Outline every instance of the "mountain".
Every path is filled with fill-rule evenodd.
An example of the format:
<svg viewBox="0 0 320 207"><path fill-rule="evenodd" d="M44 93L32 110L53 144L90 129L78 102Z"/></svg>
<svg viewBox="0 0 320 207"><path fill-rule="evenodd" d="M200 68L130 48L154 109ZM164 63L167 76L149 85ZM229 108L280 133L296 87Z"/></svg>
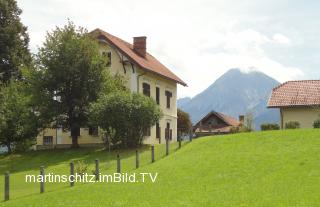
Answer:
<svg viewBox="0 0 320 207"><path fill-rule="evenodd" d="M191 100L191 98L189 97L184 97L186 98L181 98L177 100L177 104L180 108L183 107L184 107L184 105L188 104Z"/></svg>
<svg viewBox="0 0 320 207"><path fill-rule="evenodd" d="M236 118L240 115L243 115L250 111L254 112L255 122L255 128L259 130L261 123L267 122L279 122L279 113L278 109L267 109L267 101L273 88L279 84L279 82L261 72L254 71L246 73L241 71L238 69L230 69L205 90L191 99L189 98L178 99L178 107L190 114L193 123L195 123L201 119L205 115L212 110L230 115Z"/></svg>

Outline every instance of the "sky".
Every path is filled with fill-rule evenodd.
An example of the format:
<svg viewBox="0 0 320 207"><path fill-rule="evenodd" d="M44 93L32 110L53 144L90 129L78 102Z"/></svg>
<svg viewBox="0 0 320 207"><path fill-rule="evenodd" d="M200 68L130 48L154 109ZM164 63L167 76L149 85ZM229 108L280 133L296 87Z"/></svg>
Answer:
<svg viewBox="0 0 320 207"><path fill-rule="evenodd" d="M147 36L147 51L154 56L188 84L188 87L178 86L178 97L192 97L204 90L223 74L231 68L238 68L245 72L256 70L264 73L281 82L299 79L320 79L320 1L310 0L187 0L87 0L17 0L19 6L23 11L21 17L22 21L27 27L31 39L30 44L31 51L35 53L45 39L46 33L51 31L57 26L63 26L69 19L79 26L85 27L90 31L96 28L100 28L131 43L133 36Z"/></svg>

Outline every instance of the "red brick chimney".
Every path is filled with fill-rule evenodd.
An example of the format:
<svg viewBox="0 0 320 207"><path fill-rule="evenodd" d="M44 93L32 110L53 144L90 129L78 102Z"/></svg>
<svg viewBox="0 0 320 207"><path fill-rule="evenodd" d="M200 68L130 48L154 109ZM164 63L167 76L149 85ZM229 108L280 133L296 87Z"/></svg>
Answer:
<svg viewBox="0 0 320 207"><path fill-rule="evenodd" d="M240 124L242 124L243 126L245 117L244 115L239 115L239 120Z"/></svg>
<svg viewBox="0 0 320 207"><path fill-rule="evenodd" d="M144 36L139 36L141 37L134 37L133 48L136 53L142 57L145 57L146 55L146 38L148 37Z"/></svg>

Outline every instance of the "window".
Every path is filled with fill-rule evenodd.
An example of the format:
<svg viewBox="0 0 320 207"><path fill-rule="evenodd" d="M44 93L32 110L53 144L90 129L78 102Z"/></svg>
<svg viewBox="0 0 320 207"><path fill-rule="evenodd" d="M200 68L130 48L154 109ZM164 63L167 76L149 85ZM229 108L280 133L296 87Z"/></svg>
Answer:
<svg viewBox="0 0 320 207"><path fill-rule="evenodd" d="M158 87L156 87L156 102L159 106L160 102L160 88Z"/></svg>
<svg viewBox="0 0 320 207"><path fill-rule="evenodd" d="M52 145L53 143L53 136L44 136L43 139L43 145Z"/></svg>
<svg viewBox="0 0 320 207"><path fill-rule="evenodd" d="M156 138L159 138L160 140L161 136L161 131L159 123L156 123Z"/></svg>
<svg viewBox="0 0 320 207"><path fill-rule="evenodd" d="M107 58L106 59L106 65L107 67L111 66L111 52L104 52L102 53L103 57Z"/></svg>
<svg viewBox="0 0 320 207"><path fill-rule="evenodd" d="M172 102L170 100L172 96L172 93L168 91L165 91L166 99L166 105L169 110L170 106L170 102Z"/></svg>
<svg viewBox="0 0 320 207"><path fill-rule="evenodd" d="M150 85L146 83L143 83L143 94L149 97L150 97Z"/></svg>
<svg viewBox="0 0 320 207"><path fill-rule="evenodd" d="M150 136L151 134L151 128L149 128L144 131L144 136Z"/></svg>
<svg viewBox="0 0 320 207"><path fill-rule="evenodd" d="M89 135L96 136L98 136L98 127L90 126L89 126Z"/></svg>

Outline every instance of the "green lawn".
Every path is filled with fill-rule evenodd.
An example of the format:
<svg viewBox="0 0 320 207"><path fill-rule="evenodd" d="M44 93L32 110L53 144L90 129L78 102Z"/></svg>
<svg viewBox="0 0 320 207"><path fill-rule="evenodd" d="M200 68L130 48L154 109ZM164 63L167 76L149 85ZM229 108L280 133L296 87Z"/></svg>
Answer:
<svg viewBox="0 0 320 207"><path fill-rule="evenodd" d="M72 189L66 183L54 184L46 184L46 193L39 195L39 184L24 183L24 174L38 174L40 164L46 166L46 172L52 172L56 174L69 173L68 165L71 159L78 160L83 159L91 164L90 168L93 168L94 159L98 157L101 161L101 173L108 173L115 172L115 152L111 155L104 151L88 149L51 151L52 152L37 152L7 157L0 157L0 173L9 170L13 173L11 179L11 200L7 202L1 202L0 206L132 206L238 206L242 207L249 206L265 207L276 206L302 207L306 206L313 207L320 206L320 130L289 130L281 131L246 133L224 136L208 137L195 140L191 143L185 143L182 149L176 151L177 145L171 146L172 153L168 157L164 157L164 145L156 146L156 162L150 165L150 152L148 148L144 148L141 156L142 167L137 170L134 169L135 158L134 151L125 151L120 153L124 159L122 164L125 172L144 172L159 173L156 182L136 183L97 183L77 184ZM3 176L0 176L0 192L3 196Z"/></svg>

